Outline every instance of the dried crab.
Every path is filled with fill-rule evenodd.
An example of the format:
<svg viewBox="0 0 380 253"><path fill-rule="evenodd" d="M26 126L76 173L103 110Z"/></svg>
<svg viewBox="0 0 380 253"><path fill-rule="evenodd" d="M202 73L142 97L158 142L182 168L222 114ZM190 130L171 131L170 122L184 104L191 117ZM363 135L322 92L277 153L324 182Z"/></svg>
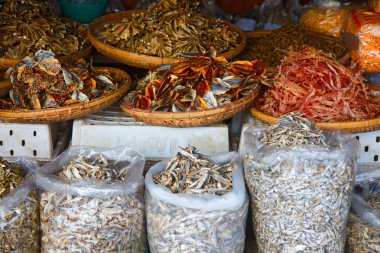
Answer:
<svg viewBox="0 0 380 253"><path fill-rule="evenodd" d="M265 66L258 60L248 61L238 61L230 63L223 57L217 56L214 50L210 56L201 55L184 60L177 61L172 65L165 65L150 73L144 79L140 80L137 90L128 94L125 99L126 103L131 105L135 108L150 110L170 111L175 112L184 111L209 109L228 104L237 100L246 95L257 84L257 80L265 74L266 70Z"/></svg>
<svg viewBox="0 0 380 253"><path fill-rule="evenodd" d="M9 94L10 99L0 99L0 108L7 109L14 107L18 107L30 109L39 109L43 108L64 106L83 101L88 101L114 91L118 88L119 84L108 72L97 73L83 60L78 61L76 66L69 66L63 67L61 63L55 58L54 54L41 50L35 54L33 58L27 57L14 68L10 68L7 72L7 76L9 76L12 84L12 89Z"/></svg>
<svg viewBox="0 0 380 253"><path fill-rule="evenodd" d="M54 10L52 6L44 1L30 0L19 0L13 1L5 0L0 6L0 41L0 57L15 59L21 59L27 56L33 56L34 53L41 49L51 51L60 56L73 54L83 49L89 45L86 32L88 28L74 22L62 19L52 14Z"/></svg>
<svg viewBox="0 0 380 253"><path fill-rule="evenodd" d="M198 1L180 0L161 0L150 5L146 11L139 14L135 14L129 18L125 18L115 23L108 23L98 29L94 34L100 39L111 45L125 50L152 56L167 57L185 57L184 52L207 53L207 49L213 46L221 53L232 50L237 46L239 37L238 33L234 32L221 20L214 18L208 18L202 15L200 9Z"/></svg>

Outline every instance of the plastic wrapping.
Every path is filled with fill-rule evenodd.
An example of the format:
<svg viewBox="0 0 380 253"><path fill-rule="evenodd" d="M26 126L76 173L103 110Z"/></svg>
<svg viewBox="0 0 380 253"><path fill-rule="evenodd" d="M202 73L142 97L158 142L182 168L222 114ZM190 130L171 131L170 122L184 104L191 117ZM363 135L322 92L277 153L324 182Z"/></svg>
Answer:
<svg viewBox="0 0 380 253"><path fill-rule="evenodd" d="M146 246L146 239L144 207L143 179L142 175L145 160L140 154L128 148L122 147L106 150L82 147L76 148L72 147L50 163L42 167L36 174L37 185L45 191L41 195L41 214L42 252L59 252L63 251L76 252L143 252ZM100 154L108 161L109 166L118 170L126 170L128 174L126 181L115 183L111 183L82 180L68 181L56 175L71 161L81 155L90 160Z"/></svg>
<svg viewBox="0 0 380 253"><path fill-rule="evenodd" d="M351 51L351 56L353 60L359 62L359 67L368 72L380 72L380 13L376 13L361 9L353 9L347 19L344 29L343 37L346 43L349 47Z"/></svg>
<svg viewBox="0 0 380 253"><path fill-rule="evenodd" d="M289 12L286 8L284 1L280 0L264 0L260 8L258 16L258 29L266 29L264 30L276 29L282 26L283 25L289 24L292 22L292 18Z"/></svg>
<svg viewBox="0 0 380 253"><path fill-rule="evenodd" d="M354 193L352 201L351 210L347 227L347 252L353 253L358 252L380 252L380 166L367 171L359 172L356 179Z"/></svg>
<svg viewBox="0 0 380 253"><path fill-rule="evenodd" d="M39 215L38 194L32 174L38 166L36 162L28 159L19 159L11 162L23 168L28 174L19 186L2 198L0 200L0 252L7 252L32 253L39 252Z"/></svg>
<svg viewBox="0 0 380 253"><path fill-rule="evenodd" d="M345 236L345 228L350 207L351 197L356 167L356 159L359 145L358 141L350 136L335 134L326 136L327 143L333 143L333 146L300 145L281 147L266 146L259 141L265 130L249 128L244 133L246 144L247 155L244 161L245 176L252 202L254 228L258 244L259 252L344 252Z"/></svg>
<svg viewBox="0 0 380 253"><path fill-rule="evenodd" d="M218 196L207 194L175 194L162 185L155 184L153 180L153 176L159 174L166 168L167 160L159 163L150 168L145 178L146 190L146 210L148 235L151 252L217 252L221 253L228 252L243 252L245 243L245 229L248 207L248 198L245 187L243 174L242 163L237 153L233 152L226 155L216 156L211 159L216 163L224 163L234 160L238 162L238 167L233 173L233 191L222 196Z"/></svg>
<svg viewBox="0 0 380 253"><path fill-rule="evenodd" d="M351 9L350 7L341 5L339 1L318 1L313 5L307 7L301 16L300 23L303 28L330 35L340 38L344 27L345 21Z"/></svg>

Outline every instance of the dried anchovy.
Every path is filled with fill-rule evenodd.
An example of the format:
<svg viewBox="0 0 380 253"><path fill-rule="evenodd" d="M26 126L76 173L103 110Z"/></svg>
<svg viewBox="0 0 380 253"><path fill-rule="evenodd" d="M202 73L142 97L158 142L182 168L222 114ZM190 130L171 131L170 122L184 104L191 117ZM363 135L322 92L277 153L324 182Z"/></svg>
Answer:
<svg viewBox="0 0 380 253"><path fill-rule="evenodd" d="M0 4L0 57L4 57L14 59L21 59L27 56L31 56L40 49L51 51L60 56L73 54L89 46L89 41L87 38L87 30L86 26L64 20L52 14L53 12L52 6L43 1L35 0L21 0L11 1L7 0Z"/></svg>
<svg viewBox="0 0 380 253"><path fill-rule="evenodd" d="M7 72L12 83L12 89L9 94L10 98L10 102L5 99L0 99L0 108L7 109L18 107L37 110L44 108L65 106L84 101L87 102L91 100L113 92L114 92L124 80L105 71L99 73L92 69L84 60L80 60L74 65L68 65L62 66L62 63L50 52L40 50L35 54L33 58L27 57L14 68L10 68Z"/></svg>
<svg viewBox="0 0 380 253"><path fill-rule="evenodd" d="M0 212L0 252L6 252L35 253L39 252L39 214L38 195L37 191L32 191L26 199L21 202L18 206L6 213ZM0 202L1 204L1 199L11 192L11 191L19 186L26 175L25 171L19 166L0 158Z"/></svg>
<svg viewBox="0 0 380 253"><path fill-rule="evenodd" d="M180 148L177 156L169 160L167 167L162 173L153 177L155 183L164 185L174 193L191 193L200 194L205 193L218 195L220 196L232 191L233 187L232 182L232 176L233 170L237 168L237 163L234 161L221 165L213 163L207 156L200 154L196 148L192 146L189 146L184 149Z"/></svg>
<svg viewBox="0 0 380 253"><path fill-rule="evenodd" d="M267 65L265 66L274 67L278 66L288 50L297 50L303 45L308 45L326 53L332 54L335 59L340 59L346 55L348 51L340 41L332 37L330 40L325 39L310 32L296 25L288 25L273 31L272 33L257 37L247 38L247 45L241 54L236 58L242 60L261 59Z"/></svg>
<svg viewBox="0 0 380 253"><path fill-rule="evenodd" d="M303 118L301 114L290 114L292 115L284 116L279 118L279 123L271 126L264 132L263 136L259 140L262 144L270 146L279 147L291 146L300 145L313 145L326 146L325 137L320 129L313 123Z"/></svg>
<svg viewBox="0 0 380 253"><path fill-rule="evenodd" d="M380 252L380 229L373 226L364 221L353 213L351 211L349 218L347 228L347 242L346 244L347 248L347 252L353 253L360 252ZM370 195L367 200L367 204L374 210L380 210L380 193L375 195Z"/></svg>
<svg viewBox="0 0 380 253"><path fill-rule="evenodd" d="M354 174L354 163L347 161L321 161L321 156L315 159L308 159L304 161L290 157L288 160L284 159L272 165L261 162L251 155L247 155L244 161L245 175L251 198L253 209L253 219L259 252L344 252L345 238L345 229L351 200L350 196L353 188ZM299 121L295 131L299 128L303 131L288 140L284 137L283 143L278 146L283 147L283 145L293 146L297 143L308 143L312 145L320 143L321 147L325 146L321 138L316 138L317 142L308 140L308 132L304 131L304 123ZM270 145L278 145L265 138L263 140ZM311 130L310 134L313 139L315 134ZM276 134L290 134L284 131Z"/></svg>
<svg viewBox="0 0 380 253"><path fill-rule="evenodd" d="M146 243L146 239L143 188L141 187L136 193L125 196L120 196L104 198L94 198L77 196L65 195L55 192L43 192L41 198L41 214L42 248L42 252L55 252L59 251L78 252L144 252ZM59 176L71 181L84 180L112 183L124 181L129 176L125 171L119 170L111 165L103 156L99 155L94 158L86 159L80 156L64 168L63 172L59 172Z"/></svg>
<svg viewBox="0 0 380 253"><path fill-rule="evenodd" d="M205 211L177 206L155 199L146 191L146 199L147 203L146 208L148 235L151 253L162 252L216 252L221 253L244 252L245 238L245 230L248 207L248 201L240 208L236 210L227 210Z"/></svg>
<svg viewBox="0 0 380 253"><path fill-rule="evenodd" d="M235 48L238 44L239 34L233 31L222 21L216 18L208 18L201 14L199 6L199 1L179 0L161 0L150 5L145 13L135 14L130 18L125 18L118 22L106 24L94 33L99 39L111 45L127 51L148 55L162 57L185 57L184 52L193 52L205 54L210 47L215 47L221 53L229 51Z"/></svg>

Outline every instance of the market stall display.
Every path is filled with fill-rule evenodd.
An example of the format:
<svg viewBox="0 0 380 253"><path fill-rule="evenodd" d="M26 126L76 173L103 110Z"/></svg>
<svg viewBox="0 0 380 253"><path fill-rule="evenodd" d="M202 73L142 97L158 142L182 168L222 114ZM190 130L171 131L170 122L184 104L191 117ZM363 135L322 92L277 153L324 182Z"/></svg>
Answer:
<svg viewBox="0 0 380 253"><path fill-rule="evenodd" d="M324 133L307 120L296 115L291 115L281 118L279 123L265 130L250 128L245 131L247 153L244 162L245 177L251 198L253 221L259 252L344 252L346 224L349 212L356 167L356 156L359 145L358 141L351 136L337 133L333 134Z"/></svg>
<svg viewBox="0 0 380 253"><path fill-rule="evenodd" d="M122 109L132 116L138 119L152 124L174 126L196 126L210 123L228 118L239 112L249 106L253 101L258 92L259 88L258 80L265 74L266 70L265 66L258 60L248 61L237 61L229 63L224 57L217 56L215 52L210 56L200 56L194 57L184 60L178 61L171 65L163 66L149 73L144 79L140 80L137 89L127 95L121 103Z"/></svg>
<svg viewBox="0 0 380 253"><path fill-rule="evenodd" d="M260 59L269 67L274 67L278 66L288 50L296 50L306 45L330 54L337 60L344 60L349 54L348 50L344 43L338 39L331 36L322 34L304 29L297 25L286 25L279 29L267 31L254 31L246 33L247 41L245 49L236 58L242 60Z"/></svg>
<svg viewBox="0 0 380 253"><path fill-rule="evenodd" d="M298 113L302 113L307 118L318 123L320 127L330 129L342 129L350 131L368 131L380 127L380 104L378 93L374 92L372 87L365 84L359 72L345 67L325 54L310 47L304 47L296 51L290 51L282 61L275 76L272 80L266 81L270 86L258 100L252 112L254 116L260 117L263 121L274 123L277 117L293 112Z"/></svg>
<svg viewBox="0 0 380 253"><path fill-rule="evenodd" d="M69 149L51 163L44 166L36 173L36 181L39 187L44 190L41 195L41 214L42 252L74 251L87 252L91 251L102 252L144 252L146 244L143 185L143 176L144 158L136 152L128 148L119 148L104 150L77 147Z"/></svg>
<svg viewBox="0 0 380 253"><path fill-rule="evenodd" d="M81 58L87 57L91 52L91 46L87 37L87 27L68 19L61 18L55 15L51 5L47 3L35 0L27 1L16 0L18 1L4 1L0 6L0 32L2 36L0 38L0 58L0 67L11 67L16 65L18 61L27 56L32 56L39 50L46 50L51 51L57 55L61 61L71 63Z"/></svg>
<svg viewBox="0 0 380 253"><path fill-rule="evenodd" d="M380 168L376 167L371 169L362 171L359 173L356 179L354 193L352 201L352 210L350 213L347 228L347 237L346 248L348 253L361 252L380 252L380 216L379 212L380 208Z"/></svg>
<svg viewBox="0 0 380 253"><path fill-rule="evenodd" d="M67 120L79 117L101 109L114 103L122 96L126 93L130 86L131 80L128 74L120 70L112 68L93 68L84 61L78 61L76 65L63 65L52 53L41 50L35 54L33 58L27 57L14 68L10 68L7 72L11 82L12 88L9 92L9 96L0 99L0 116L3 120L15 122L46 122Z"/></svg>
<svg viewBox="0 0 380 253"><path fill-rule="evenodd" d="M31 160L25 159L19 159L14 161L10 161L0 158L0 252L7 252L34 253L39 253L39 227L40 229L39 213L38 194L32 174L37 167L37 164Z"/></svg>
<svg viewBox="0 0 380 253"><path fill-rule="evenodd" d="M200 153L196 148L190 146L186 148L180 148L177 155L170 160L166 160L155 165L149 170L145 178L146 190L146 203L147 225L150 249L152 253L159 252L243 252L245 241L245 229L248 206L248 200L245 188L241 161L237 153L231 153L211 158Z"/></svg>
<svg viewBox="0 0 380 253"><path fill-rule="evenodd" d="M95 20L90 24L88 34L90 41L99 52L123 63L133 66L143 68L154 68L164 64L172 63L179 58L184 58L190 53L195 53L206 54L213 46L220 53L227 58L231 58L241 52L245 45L245 35L237 28L231 24L213 17L204 16L201 12L198 5L198 1L162 0L152 4L146 11L130 11L110 14Z"/></svg>

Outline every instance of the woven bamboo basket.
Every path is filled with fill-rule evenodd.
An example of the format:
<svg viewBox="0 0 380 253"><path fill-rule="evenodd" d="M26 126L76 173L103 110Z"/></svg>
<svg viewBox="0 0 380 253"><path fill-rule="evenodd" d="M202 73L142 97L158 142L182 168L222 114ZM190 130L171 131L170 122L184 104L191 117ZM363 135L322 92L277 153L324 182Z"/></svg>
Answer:
<svg viewBox="0 0 380 253"><path fill-rule="evenodd" d="M336 131L344 131L352 133L356 133L374 131L380 128L380 117L368 120L357 121L345 122L316 122L316 126L320 128L320 129ZM250 110L252 115L262 121L266 122L270 124L275 124L278 122L278 118L270 116L264 113L253 107ZM371 89L376 91L380 91L380 86L371 85Z"/></svg>
<svg viewBox="0 0 380 253"><path fill-rule="evenodd" d="M192 111L186 112L167 112L143 110L133 108L123 100L120 101L120 106L126 113L140 121L142 121L153 125L157 125L173 127L192 127L206 125L233 117L233 116L249 107L259 93L259 86L251 89L251 92L244 97L230 104L223 106L207 110Z"/></svg>
<svg viewBox="0 0 380 253"><path fill-rule="evenodd" d="M134 14L143 12L140 10L129 10L129 11L114 13L106 15L97 19L90 23L88 30L88 37L91 43L100 53L109 57L115 60L128 65L140 68L149 69L153 69L165 64L170 64L179 59L180 58L164 58L145 55L126 51L109 45L103 42L95 37L94 32L100 27L107 23L115 22L121 20L121 19L130 17ZM237 47L233 50L220 54L227 59L231 59L240 53L244 49L246 42L246 38L244 33L235 26L229 22L225 22L231 29L239 34L239 43Z"/></svg>
<svg viewBox="0 0 380 253"><path fill-rule="evenodd" d="M4 110L0 110L0 120L3 121L15 123L42 123L66 121L85 116L103 109L117 102L120 98L124 96L131 86L131 77L125 72L119 69L104 67L96 67L95 70L100 71L108 71L112 73L112 75L125 79L125 83L121 85L119 89L114 92L102 97L94 99L88 102L82 102L67 106L56 108L49 108L38 110L18 109Z"/></svg>

